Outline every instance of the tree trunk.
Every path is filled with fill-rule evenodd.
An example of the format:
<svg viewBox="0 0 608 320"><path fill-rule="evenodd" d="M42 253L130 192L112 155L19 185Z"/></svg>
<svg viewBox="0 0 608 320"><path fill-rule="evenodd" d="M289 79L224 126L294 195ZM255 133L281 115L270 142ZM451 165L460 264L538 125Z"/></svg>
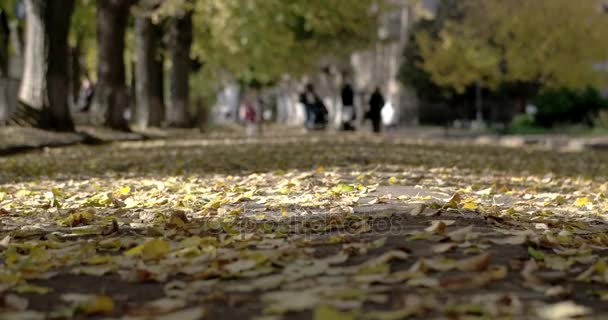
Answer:
<svg viewBox="0 0 608 320"><path fill-rule="evenodd" d="M8 94L8 83L9 79L8 68L9 50L8 50L10 35L10 31L8 21L8 17L5 11L0 7L0 125L2 125L6 122L9 108L8 103L9 103Z"/></svg>
<svg viewBox="0 0 608 320"><path fill-rule="evenodd" d="M135 47L136 55L135 75L136 81L136 95L135 122L138 127L143 128L150 126L159 127L163 119L163 97L162 60L159 56L159 48L161 33L158 26L154 25L149 17L140 16L135 19L135 39L136 43Z"/></svg>
<svg viewBox="0 0 608 320"><path fill-rule="evenodd" d="M69 67L68 71L69 79L69 105L71 110L74 111L78 109L77 107L79 95L81 87L81 70L82 70L80 62L81 48L78 40L75 46L69 48Z"/></svg>
<svg viewBox="0 0 608 320"><path fill-rule="evenodd" d="M191 67L190 52L192 40L192 13L188 11L181 16L172 18L170 22L170 41L169 46L171 65L169 77L170 83L170 109L168 114L169 124L176 127L186 127L190 125L189 112L190 100L189 79Z"/></svg>
<svg viewBox="0 0 608 320"><path fill-rule="evenodd" d="M74 8L74 0L59 1L33 0L26 0L27 33L24 71L19 96L22 107L19 113L15 115L17 124L26 117L25 122L42 128L66 131L70 131L74 129L68 105L68 90L67 59L68 49L67 40L71 14Z"/></svg>
<svg viewBox="0 0 608 320"><path fill-rule="evenodd" d="M164 63L162 55L158 55L154 62L155 66L153 69L155 74L151 75L157 80L152 83L152 92L157 93L158 97L158 103L153 103L150 105L149 122L148 126L155 127L160 127L165 119L166 108L165 103L165 88L164 67Z"/></svg>
<svg viewBox="0 0 608 320"><path fill-rule="evenodd" d="M93 106L91 112L91 123L98 125L105 125L114 129L129 131L129 127L125 116L125 112L129 105L129 92L126 86L124 53L125 47L125 35L129 12L132 1L128 0L104 0L97 2L97 34L98 54L97 75L98 81L96 86Z"/></svg>

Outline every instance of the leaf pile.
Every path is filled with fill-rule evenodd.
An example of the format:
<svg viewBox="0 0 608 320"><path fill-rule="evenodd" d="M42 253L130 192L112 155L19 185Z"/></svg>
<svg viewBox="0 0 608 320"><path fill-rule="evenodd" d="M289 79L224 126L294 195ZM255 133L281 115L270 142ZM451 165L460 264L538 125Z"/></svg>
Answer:
<svg viewBox="0 0 608 320"><path fill-rule="evenodd" d="M126 143L100 147L73 147L1 158L2 180L0 187L0 316L9 319L54 319L100 317L111 319L185 319L216 318L228 313L237 318L285 318L297 315L319 319L527 318L566 319L589 315L600 317L608 315L608 259L606 154L591 152L572 154L453 145L429 145L380 140L369 136L329 136L271 138L259 141L234 141L196 140Z"/></svg>

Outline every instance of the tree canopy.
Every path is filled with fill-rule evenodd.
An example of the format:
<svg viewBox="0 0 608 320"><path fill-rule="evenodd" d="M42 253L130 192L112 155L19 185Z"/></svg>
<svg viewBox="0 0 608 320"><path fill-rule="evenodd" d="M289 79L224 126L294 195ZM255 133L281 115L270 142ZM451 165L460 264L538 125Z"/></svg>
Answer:
<svg viewBox="0 0 608 320"><path fill-rule="evenodd" d="M373 7L373 0L364 0L349 2L347 6L343 0L245 0L179 0L159 1L153 0L139 2L137 7L133 10L134 14L149 14L157 24L167 17L179 15L188 10L193 11L193 39L192 56L205 64L204 74L211 78L217 78L218 73L226 72L240 79L247 81L272 82L285 73L302 74L318 63L320 57L327 55L342 56L371 42L376 36L376 18L378 11L369 10ZM75 41L84 33L94 34L95 0L82 0L76 7L71 39ZM93 54L87 53L87 65L94 65ZM84 50L96 51L93 43ZM153 7L153 10L143 11L145 7ZM158 4L150 6L150 2Z"/></svg>
<svg viewBox="0 0 608 320"><path fill-rule="evenodd" d="M588 85L597 84L603 80L595 65L606 59L607 46L606 42L608 17L603 11L598 1L576 1L562 0L536 1L516 0L512 1L490 0L463 0L458 3L459 16L447 22L435 38L427 31L418 32L416 36L423 57L422 68L431 74L433 81L439 85L452 87L461 92L468 86L478 81L487 87L495 89L500 82L527 82L537 83L543 87L559 87L582 88Z"/></svg>

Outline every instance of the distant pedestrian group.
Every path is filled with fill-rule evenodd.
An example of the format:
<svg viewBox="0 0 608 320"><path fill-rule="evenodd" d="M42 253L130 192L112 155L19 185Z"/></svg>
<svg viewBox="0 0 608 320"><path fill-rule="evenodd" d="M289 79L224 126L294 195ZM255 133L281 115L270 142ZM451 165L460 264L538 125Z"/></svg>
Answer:
<svg viewBox="0 0 608 320"><path fill-rule="evenodd" d="M303 105L305 114L305 127L310 130L322 130L326 128L328 124L328 111L323 101L316 92L313 83L308 83L303 91L300 95L299 101ZM352 131L356 130L355 122L357 118L357 114L355 106L355 91L350 83L346 83L342 86L340 94L342 105L341 131ZM365 119L370 121L372 125L372 129L374 133L380 133L382 126L382 111L386 103L385 99L379 87L376 87L371 96L368 103L368 109L365 113Z"/></svg>

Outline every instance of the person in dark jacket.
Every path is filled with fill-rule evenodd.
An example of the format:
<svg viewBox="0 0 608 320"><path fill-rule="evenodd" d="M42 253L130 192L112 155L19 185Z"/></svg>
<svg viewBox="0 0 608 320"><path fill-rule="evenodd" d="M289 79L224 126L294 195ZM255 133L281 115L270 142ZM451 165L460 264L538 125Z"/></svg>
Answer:
<svg viewBox="0 0 608 320"><path fill-rule="evenodd" d="M304 105L305 109L306 117L306 127L309 129L324 129L327 123L327 116L328 112L323 102L320 98L315 91L313 84L307 84L304 92L300 96L300 102Z"/></svg>
<svg viewBox="0 0 608 320"><path fill-rule="evenodd" d="M375 133L379 133L381 129L381 111L385 104L385 100L380 90L380 88L376 87L370 98L369 105L370 108L368 112L368 117L372 123L373 130Z"/></svg>
<svg viewBox="0 0 608 320"><path fill-rule="evenodd" d="M355 130L355 126L351 123L356 119L356 112L354 106L354 91L349 83L345 83L341 90L342 109L343 117L343 124L342 129L346 131Z"/></svg>

